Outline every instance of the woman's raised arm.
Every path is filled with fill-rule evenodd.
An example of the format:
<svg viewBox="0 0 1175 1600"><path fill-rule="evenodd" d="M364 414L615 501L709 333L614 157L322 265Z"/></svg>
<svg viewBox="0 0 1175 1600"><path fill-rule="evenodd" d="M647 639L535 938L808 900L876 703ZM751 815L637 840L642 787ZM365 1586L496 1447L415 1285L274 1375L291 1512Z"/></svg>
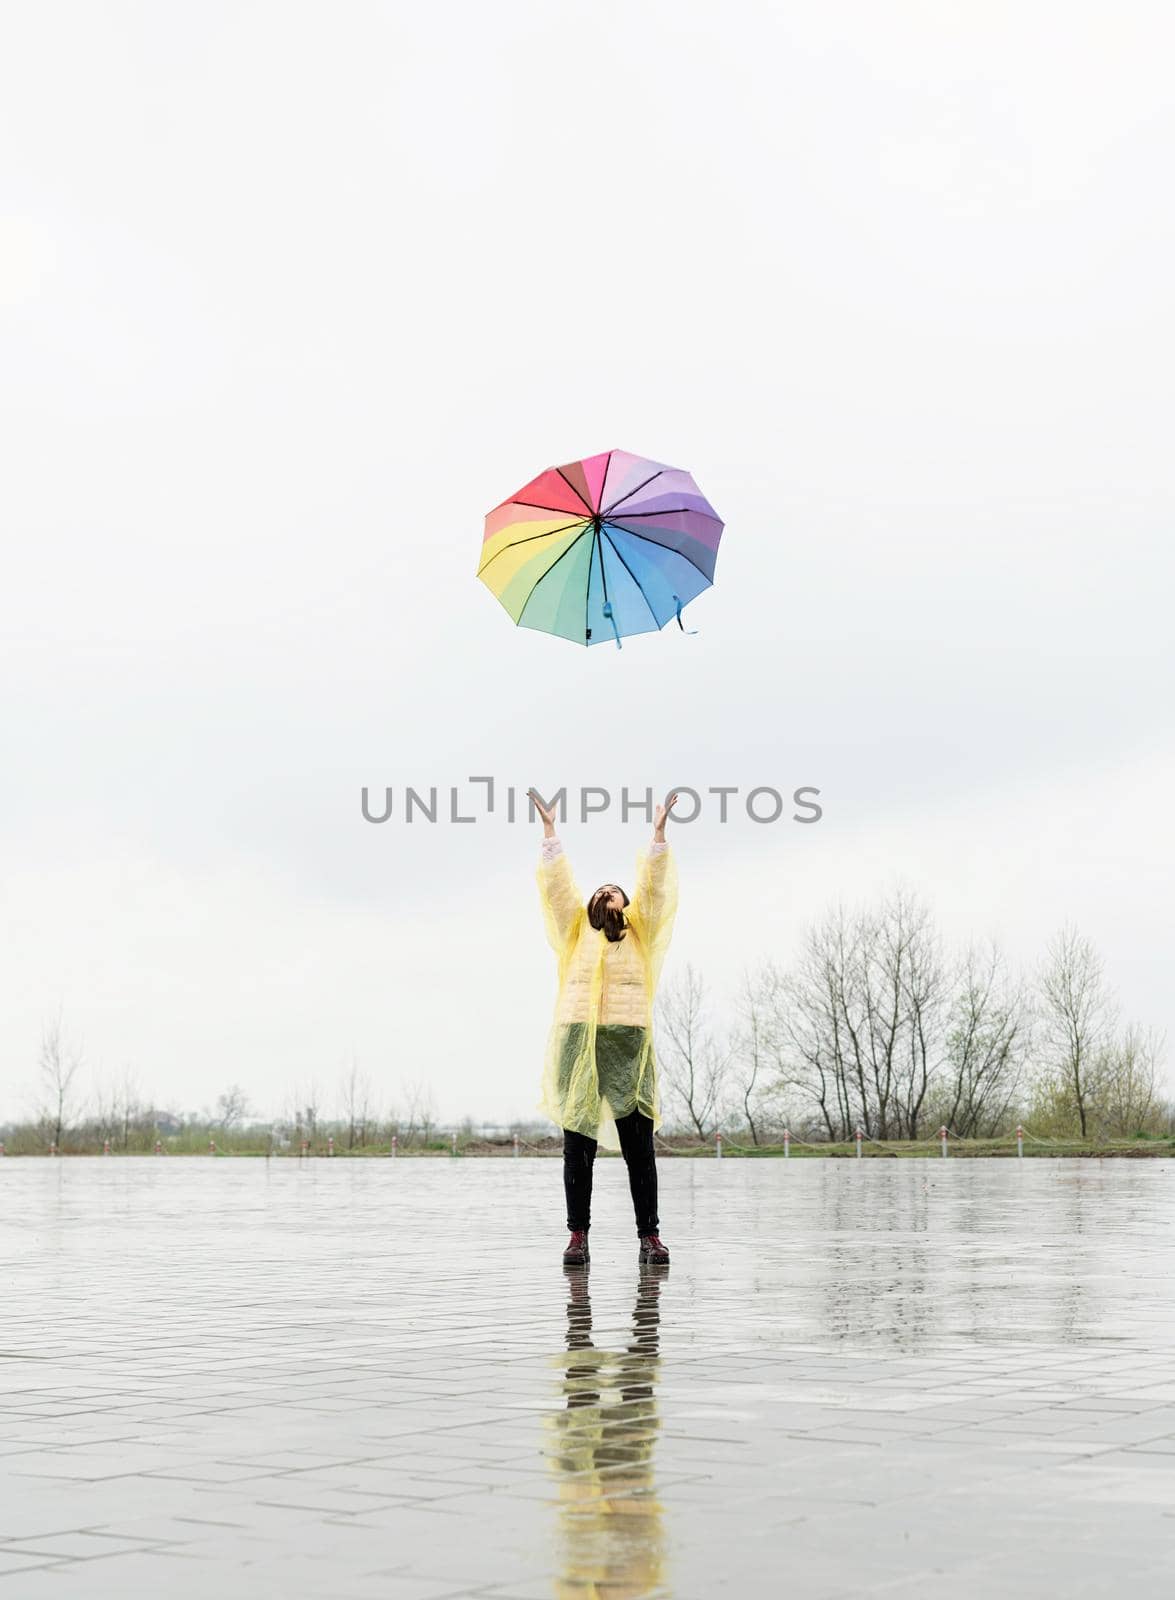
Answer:
<svg viewBox="0 0 1175 1600"><path fill-rule="evenodd" d="M535 789L528 792L543 823L543 839L537 876L547 938L556 954L561 954L577 917L583 906L582 897L555 829L554 812L544 804Z"/></svg>
<svg viewBox="0 0 1175 1600"><path fill-rule="evenodd" d="M636 881L633 898L633 909L640 921L658 969L668 945L676 912L678 895L676 867L670 847L665 837L665 822L678 797L674 792L664 804L657 808L652 842L638 859Z"/></svg>

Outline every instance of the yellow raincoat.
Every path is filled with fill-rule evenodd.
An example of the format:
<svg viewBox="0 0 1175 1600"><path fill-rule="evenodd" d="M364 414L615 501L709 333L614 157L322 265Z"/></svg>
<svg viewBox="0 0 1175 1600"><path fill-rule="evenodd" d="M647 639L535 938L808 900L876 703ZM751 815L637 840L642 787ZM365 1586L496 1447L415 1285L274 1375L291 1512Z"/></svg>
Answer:
<svg viewBox="0 0 1175 1600"><path fill-rule="evenodd" d="M640 853L635 886L624 916L628 931L622 940L611 942L588 922L585 904L563 850L539 863L537 878L548 940L558 957L559 992L545 1053L540 1109L558 1125L597 1139L605 1149L619 1150L615 1119L638 1109L659 1127L661 1118L653 1035L654 998L677 907L677 872L671 846ZM633 1041L631 1063L613 1063L602 1086L597 1057L597 1028L607 1027L610 1046L617 1037Z"/></svg>

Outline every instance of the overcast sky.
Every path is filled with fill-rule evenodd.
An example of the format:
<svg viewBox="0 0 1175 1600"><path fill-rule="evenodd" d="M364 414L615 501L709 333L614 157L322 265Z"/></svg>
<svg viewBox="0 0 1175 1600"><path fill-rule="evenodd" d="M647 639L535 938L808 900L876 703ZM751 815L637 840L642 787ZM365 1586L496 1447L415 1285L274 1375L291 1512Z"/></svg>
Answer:
<svg viewBox="0 0 1175 1600"><path fill-rule="evenodd" d="M364 823L358 793L496 777L500 786L818 786L826 813L816 826L702 818L676 831L683 900L667 971L694 961L722 995L761 956L787 960L809 918L904 882L931 900L949 937L996 933L1026 963L1067 918L1095 939L1129 1015L1172 1033L1171 665L1173 17L1165 4L599 4L45 4L5 6L0 44L0 594L3 780L0 804L0 1118L27 1112L42 1025L57 1009L96 1074L134 1069L157 1102L199 1107L236 1080L265 1112L316 1079L327 1103L352 1051L390 1103L427 1081L442 1117L530 1114L555 981L533 883L539 830L495 816L470 826ZM588 650L514 626L475 576L485 512L545 466L613 447L688 467L727 523L714 586L665 632ZM562 829L581 884L628 879L647 825L608 818Z"/></svg>

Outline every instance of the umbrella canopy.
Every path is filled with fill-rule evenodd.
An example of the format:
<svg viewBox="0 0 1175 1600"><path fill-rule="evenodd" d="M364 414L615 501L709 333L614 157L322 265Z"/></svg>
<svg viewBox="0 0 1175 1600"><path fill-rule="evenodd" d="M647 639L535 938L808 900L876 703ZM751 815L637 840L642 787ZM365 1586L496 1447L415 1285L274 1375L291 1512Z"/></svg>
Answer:
<svg viewBox="0 0 1175 1600"><path fill-rule="evenodd" d="M618 449L544 471L488 515L478 573L516 623L589 645L660 629L673 617L683 627L681 609L712 582L723 524L687 472Z"/></svg>

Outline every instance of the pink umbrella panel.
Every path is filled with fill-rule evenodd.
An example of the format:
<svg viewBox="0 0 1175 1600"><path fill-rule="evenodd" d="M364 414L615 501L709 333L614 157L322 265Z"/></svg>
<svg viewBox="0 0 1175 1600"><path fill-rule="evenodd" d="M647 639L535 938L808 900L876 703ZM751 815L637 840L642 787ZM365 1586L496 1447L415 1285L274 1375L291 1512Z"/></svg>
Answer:
<svg viewBox="0 0 1175 1600"><path fill-rule="evenodd" d="M675 617L682 628L682 608L712 583L723 525L688 472L616 449L545 471L488 514L478 573L517 624L589 645L658 630Z"/></svg>

